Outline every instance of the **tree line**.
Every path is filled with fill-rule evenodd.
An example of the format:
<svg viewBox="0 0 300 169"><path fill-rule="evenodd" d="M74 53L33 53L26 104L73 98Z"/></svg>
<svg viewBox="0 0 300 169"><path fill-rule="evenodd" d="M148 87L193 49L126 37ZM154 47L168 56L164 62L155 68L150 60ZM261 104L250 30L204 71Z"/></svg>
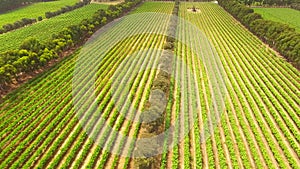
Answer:
<svg viewBox="0 0 300 169"><path fill-rule="evenodd" d="M71 11L84 6L90 3L92 1L90 0L85 0L78 2L75 4L71 6L68 6L68 5L64 7L63 7L59 10L52 12L50 11L45 13L45 17L49 19L49 18L65 13L69 11Z"/></svg>
<svg viewBox="0 0 300 169"><path fill-rule="evenodd" d="M220 0L219 3L223 8L234 16L238 20L243 24L253 33L259 37L262 41L266 43L271 47L275 49L297 68L300 69L300 33L296 32L294 28L289 27L288 25L268 20L264 20L260 14L254 13L254 10L234 0Z"/></svg>
<svg viewBox="0 0 300 169"><path fill-rule="evenodd" d="M288 6L296 3L300 3L300 0L237 0L241 3L244 3L246 5L251 5L253 4L257 5L261 5L278 6Z"/></svg>
<svg viewBox="0 0 300 169"><path fill-rule="evenodd" d="M22 18L22 19L17 21L13 23L8 23L2 26L2 28L0 28L0 34L2 34L19 28L35 23L35 22L43 20L43 17L41 16L40 15L37 19L33 18ZM76 9L84 6L90 3L91 0L85 0L78 2L71 6L68 5L56 11L52 12L50 11L45 13L45 17L49 19L49 18L65 13Z"/></svg>
<svg viewBox="0 0 300 169"><path fill-rule="evenodd" d="M0 53L0 89L9 84L10 84L14 78L18 81L18 76L22 73L31 72L42 67L48 63L49 61L59 57L63 52L80 45L95 32L101 27L114 19L119 17L125 13L130 11L134 7L138 5L142 0L126 0L126 1L116 5L109 6L107 10L100 9L94 14L92 18L82 20L80 24L74 25L68 27L63 29L60 33L52 35L51 39L44 43L34 38L26 39L22 44L17 50L11 50L4 52Z"/></svg>
<svg viewBox="0 0 300 169"><path fill-rule="evenodd" d="M296 3L292 3L291 5L291 8L298 10L300 10L300 2Z"/></svg>
<svg viewBox="0 0 300 169"><path fill-rule="evenodd" d="M164 50L159 60L159 70L152 84L151 91L149 98L148 105L152 105L149 107L145 107L144 111L141 115L140 120L144 122L141 125L141 131L140 135L143 137L153 137L158 135L164 131L166 114L167 109L166 108L167 102L172 96L172 92L170 91L171 85L171 75L174 59L174 49L176 44L176 40L175 38L177 29L179 6L179 0L175 0L175 4L172 13L173 16L171 16L166 34L167 34L165 43L164 44ZM138 149L134 151L134 154L140 157L134 160L134 167L141 169L150 169L159 168L161 163L161 159L160 154L152 157L148 157L149 153L150 154L154 155L159 153L159 151L162 147L161 142L163 141L158 139L158 140L145 141L143 144L145 148L143 149Z"/></svg>
<svg viewBox="0 0 300 169"><path fill-rule="evenodd" d="M8 11L11 10L15 9L21 6L36 2L55 1L53 0L0 0L0 13L3 13Z"/></svg>
<svg viewBox="0 0 300 169"><path fill-rule="evenodd" d="M1 34L17 29L23 27L27 25L33 24L33 23L37 22L37 19L33 18L22 18L22 19L17 21L13 23L9 23L2 26L2 28L0 28L0 34Z"/></svg>

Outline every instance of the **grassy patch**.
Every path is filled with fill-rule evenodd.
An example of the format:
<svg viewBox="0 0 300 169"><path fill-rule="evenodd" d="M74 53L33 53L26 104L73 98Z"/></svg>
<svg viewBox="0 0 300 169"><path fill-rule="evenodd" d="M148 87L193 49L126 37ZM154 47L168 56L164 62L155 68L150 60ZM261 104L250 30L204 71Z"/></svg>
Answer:
<svg viewBox="0 0 300 169"><path fill-rule="evenodd" d="M296 31L300 32L300 11L288 8L254 8L254 11L262 15L264 19L266 19L270 20L287 24L296 29Z"/></svg>

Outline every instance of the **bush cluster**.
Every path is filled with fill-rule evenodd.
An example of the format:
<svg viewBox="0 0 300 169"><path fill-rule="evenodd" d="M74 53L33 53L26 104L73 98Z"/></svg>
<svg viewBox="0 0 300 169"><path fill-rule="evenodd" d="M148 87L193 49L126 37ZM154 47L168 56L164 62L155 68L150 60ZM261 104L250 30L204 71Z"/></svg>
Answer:
<svg viewBox="0 0 300 169"><path fill-rule="evenodd" d="M91 0L84 0L80 2L79 2L72 6L68 6L68 5L64 7L63 7L59 10L53 12L49 12L51 11L45 13L45 17L48 18L48 19L64 13L71 11L84 6L90 3Z"/></svg>
<svg viewBox="0 0 300 169"><path fill-rule="evenodd" d="M37 22L37 20L36 19L26 18L22 18L21 20L17 21L12 24L11 23L3 25L1 29L0 27L0 34L2 34L10 31L13 30L20 28L33 23Z"/></svg>
<svg viewBox="0 0 300 169"><path fill-rule="evenodd" d="M238 20L247 27L250 31L256 35L264 42L268 44L268 45L276 50L285 57L288 61L292 63L295 67L300 68L300 33L296 32L294 28L289 27L288 25L268 20L263 20L260 14L254 13L253 9L251 9L243 5L236 1L232 0L228 1L229 0L222 0L218 2L223 8L234 16Z"/></svg>
<svg viewBox="0 0 300 169"><path fill-rule="evenodd" d="M237 0L237 1L246 5L255 5L272 6L288 6L294 3L299 2L299 0Z"/></svg>
<svg viewBox="0 0 300 169"><path fill-rule="evenodd" d="M18 8L22 6L27 5L31 3L38 2L52 1L54 0L0 0L0 13L3 13L8 11L11 10Z"/></svg>
<svg viewBox="0 0 300 169"><path fill-rule="evenodd" d="M81 44L88 38L98 29L107 23L127 12L141 2L140 0L134 0L132 1L126 1L115 6L111 6L106 10L100 9L94 14L92 18L83 20L80 24L74 25L63 29L60 33L53 35L51 39L45 43L41 43L36 39L32 38L25 40L22 44L19 49L7 51L0 54L0 88L12 82L14 78L17 80L20 73L33 71L43 66L49 62L49 61L58 57L65 51L69 50Z"/></svg>
<svg viewBox="0 0 300 169"><path fill-rule="evenodd" d="M2 28L0 28L0 34L1 34L17 29L36 22L38 21L36 20L41 21L44 19L42 18L44 17L40 16L36 19L24 18L19 21L16 21L16 22L12 24L13 23L9 23L7 24L2 26ZM54 12L46 12L45 15L46 18L50 18L73 10L84 6L90 3L91 0L84 0L80 2L79 2L72 6L67 6L63 7L59 10ZM37 1L32 1L35 2L39 2ZM45 1L47 1L46 0L42 0ZM48 1L50 0L47 0Z"/></svg>
<svg viewBox="0 0 300 169"><path fill-rule="evenodd" d="M291 8L298 10L300 10L300 3L293 3L292 5L291 3Z"/></svg>
<svg viewBox="0 0 300 169"><path fill-rule="evenodd" d="M149 121L146 119L156 119L152 121L144 123L140 126L145 130L141 130L141 136L148 137L152 137L158 135L164 127L165 116L165 112L164 101L168 100L170 92L171 82L171 75L173 63L173 53L176 34L177 24L178 19L173 16L170 20L168 27L166 41L164 45L164 50L159 62L160 69L156 77L153 81L150 96L149 102L152 107L146 107L144 112L142 113L141 118L142 121ZM136 158L134 161L136 168L150 169L155 168L160 165L160 161L158 157L146 157L151 151L154 155L158 151L161 146L161 140L156 140L156 142L150 142L152 143L145 142L145 149L135 151L134 153L139 155L142 158ZM179 6L179 0L175 0L175 5L172 12L173 15L178 16ZM147 148L150 143L151 145L151 149Z"/></svg>
<svg viewBox="0 0 300 169"><path fill-rule="evenodd" d="M164 49L168 50L172 50L174 49L174 45L176 34L178 18L177 18L179 10L179 1L177 0L175 1L175 5L172 12L173 17L171 17L169 25L167 32L167 37L166 41L164 45Z"/></svg>

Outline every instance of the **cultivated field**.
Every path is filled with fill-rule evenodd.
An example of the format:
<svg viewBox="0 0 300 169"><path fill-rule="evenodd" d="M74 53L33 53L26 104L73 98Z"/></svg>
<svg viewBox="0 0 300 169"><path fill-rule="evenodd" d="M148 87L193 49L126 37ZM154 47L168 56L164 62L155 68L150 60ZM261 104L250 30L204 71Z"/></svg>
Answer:
<svg viewBox="0 0 300 169"><path fill-rule="evenodd" d="M23 18L36 18L36 20L39 16L43 16L41 17L45 18L45 12L49 12L50 11L52 12L58 10L67 5L72 6L70 5L74 5L77 2L79 2L79 0L57 0L59 1L44 2L36 3L23 7L17 9L0 15L0 28L3 25L10 23L14 23L14 22L22 19Z"/></svg>
<svg viewBox="0 0 300 169"><path fill-rule="evenodd" d="M104 151L91 139L89 139L78 120L74 111L72 100L72 79L74 67L74 63L77 59L77 55L73 55L51 71L25 85L21 90L27 94L14 93L6 99L1 105L1 117L7 117L7 120L1 120L1 140L0 146L3 150L0 154L0 168L6 168L10 167L14 168L34 166L39 168L48 167L53 168L57 167L62 168L76 167L80 166L84 168L101 168L105 166L113 169L115 165L119 168L127 168L130 162L129 158L121 158L118 156L111 156L108 152ZM124 120L113 107L113 101L106 94L108 86L105 79L109 78L116 69L114 65L118 65L127 55L133 52L130 46L135 46L137 50L144 48L159 48L161 49L165 38L160 35L145 34L127 39L123 42L116 45L112 51L107 57L107 63L109 64L104 66L105 70L101 75L97 83L97 90L103 94L99 99L101 100L101 109L104 110L104 116L113 126L117 130L125 134L130 134L132 136L138 134L138 127L133 127L131 122ZM149 88L154 77L156 71L147 71L134 81L136 86L133 90L141 93L135 103L139 103L141 96L146 97L145 85ZM145 12L149 11L156 12L163 11L170 14L175 3L157 3L156 8L149 9L145 8ZM147 63L152 64L157 64L158 55L154 52L149 54L149 58L141 57L137 64ZM166 29L167 22L157 20L158 24L153 25L152 29ZM131 27L124 22L118 27L110 32L112 33L119 33L117 28ZM110 141L114 139L109 130L103 129L104 135L110 138ZM35 97L28 97L31 92L36 93ZM13 127L19 122L23 123L17 128ZM122 73L130 75L130 70ZM10 149L15 146L20 147L16 149ZM124 139L121 144L126 144ZM101 132L99 128L95 131ZM95 66L90 66L91 70ZM152 18L153 21L158 18ZM22 116L18 116L21 112ZM98 50L96 45L95 50ZM14 103L10 101L12 99Z"/></svg>
<svg viewBox="0 0 300 169"><path fill-rule="evenodd" d="M300 108L298 104L300 100L299 89L299 72L283 60L239 24L219 6L215 4L207 3L189 4L191 3L181 3L180 10L180 16L188 20L193 23L203 31L209 38L214 45L225 69L228 80L226 84L228 92L226 103L226 109L222 113L221 122L215 130L210 132L215 133L203 145L194 140L199 136L198 132L204 124L200 121L188 138L164 156L163 163L166 168L174 168L178 165L182 168L205 167L203 166L216 167L221 166L221 168L232 166L236 168L264 168L268 167L273 168L287 168L291 167L295 168L300 165L299 158L300 153L299 144L299 129L300 125L299 116ZM208 100L210 96L204 96L210 93L205 80L199 82L199 95L202 101ZM200 13L189 13L186 9L194 5L200 9ZM191 31L184 31L184 36L191 38L194 36ZM205 116L207 109L202 105L202 116ZM177 48L177 53L186 52L183 48ZM203 71L199 72L205 72L204 68L200 66L194 66ZM176 116L176 112L172 111L171 117ZM192 59L192 54L185 57ZM196 77L204 77L201 74Z"/></svg>
<svg viewBox="0 0 300 169"><path fill-rule="evenodd" d="M101 9L105 9L109 6L108 5L100 4L90 4L75 10L60 15L43 21L30 26L25 27L18 29L14 31L3 34L0 35L0 41L2 45L0 47L0 52L6 51L10 49L17 49L22 43L26 38L33 37L39 39L37 40L45 41L51 38L52 34L58 33L58 32L62 31L62 29L71 25L77 24L81 22L83 19L87 19L92 17L92 16L97 10Z"/></svg>
<svg viewBox="0 0 300 169"><path fill-rule="evenodd" d="M296 29L299 33L300 31L300 11L288 8L253 8L255 12L261 14L264 19L266 19L287 24L291 27Z"/></svg>
<svg viewBox="0 0 300 169"><path fill-rule="evenodd" d="M161 157L160 168L279 168L297 168L300 164L300 79L300 72L265 45L219 6L212 3L187 3L181 2L179 12L180 19L177 24L177 37L172 64L172 75L166 108L165 129L174 125L174 132L165 136L161 146L164 151ZM132 108L142 111L147 105L152 84L159 70L146 68L158 68L166 39L163 34L167 31L170 16L163 17L172 13L175 3L165 2L145 2L128 17L104 29L103 37L98 40L94 39L87 47L65 59L51 70L28 82L6 97L0 104L0 168L134 168L134 160L128 157L134 153L134 142L118 136L115 131L131 138L141 137L141 125L126 118L137 120L140 116ZM216 82L219 86L222 81L213 81L221 74L225 87L224 98L216 98ZM94 4L72 11L78 14L74 22L80 17L78 11L90 8L96 10L102 7ZM103 54L103 47L118 37L122 37L118 43L113 43L109 51ZM91 90L95 90L96 101L81 99ZM178 143L167 152L169 141ZM199 9L197 13L187 11L194 5ZM83 89L74 93L74 75L76 87ZM220 104L224 103L224 107L215 107L215 101ZM76 104L79 100L80 110L78 115ZM30 27L52 21L49 19ZM18 44L14 44L1 50L8 49ZM145 12L155 12L163 14L150 14ZM38 35L45 40L47 35ZM109 148L103 150L99 144ZM114 150L117 154L111 154L109 150ZM96 73L87 76L88 71ZM87 129L92 138L83 130ZM53 18L58 20L63 15ZM95 81L90 77L96 75ZM126 153L125 157L117 155ZM144 33L135 31L142 29ZM92 88L87 87L92 82ZM31 28L33 32L39 30Z"/></svg>

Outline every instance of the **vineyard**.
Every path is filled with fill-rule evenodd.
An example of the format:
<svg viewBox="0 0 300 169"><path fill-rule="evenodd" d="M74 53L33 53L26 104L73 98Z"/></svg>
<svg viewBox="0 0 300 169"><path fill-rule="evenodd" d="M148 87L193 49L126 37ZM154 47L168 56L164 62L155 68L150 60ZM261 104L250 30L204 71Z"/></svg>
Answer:
<svg viewBox="0 0 300 169"><path fill-rule="evenodd" d="M47 2L35 3L28 6L22 7L16 10L11 11L0 15L0 27L3 27L1 26L8 23L12 23L23 18L37 18L40 16L45 17L45 12L51 11L55 11L67 5L74 5L79 0L59 0L57 1Z"/></svg>
<svg viewBox="0 0 300 169"><path fill-rule="evenodd" d="M211 40L219 55L226 72L228 80L226 84L229 96L226 100L226 111L224 111L221 118L221 122L215 130L211 131L212 137L203 144L195 143L194 140L199 137L203 120L198 125L194 125L194 129L181 145L180 145L164 155L165 159L162 160L164 168L177 168L177 164L181 168L216 167L255 168L297 168L299 165L299 98L299 72L286 63L275 54L255 37L239 24L219 6L209 3L199 4L181 3L180 10L180 17L185 18L200 28ZM199 90L200 100L207 100L210 98L204 94L209 92L205 79L197 85L204 87ZM191 54L187 53L188 51L178 45L177 52L181 52L189 58L193 58ZM199 9L200 13L188 13L186 9L194 5ZM194 34L188 35L193 31L186 31L182 34L188 38L192 38ZM207 112L204 104L201 112ZM190 159L192 163L185 163ZM203 77L200 73L197 77ZM202 113L202 119L206 114ZM204 72L203 67L201 72Z"/></svg>
<svg viewBox="0 0 300 169"><path fill-rule="evenodd" d="M50 39L52 34L55 34L61 31L62 29L72 25L80 23L83 19L87 19L91 17L97 10L101 9L105 9L109 6L108 5L98 4L90 4L88 5L83 7L49 19L43 21L30 26L18 29L14 31L3 34L0 35L0 41L2 45L0 47L0 52L6 51L10 49L16 49L21 45L23 41L29 37L33 37L39 39L37 40L46 41Z"/></svg>
<svg viewBox="0 0 300 169"><path fill-rule="evenodd" d="M179 18L171 15L176 7L174 2L145 2L126 16L106 26L93 36L87 44L46 72L31 80L5 97L0 103L0 168L137 168L138 162L134 157L138 151L138 143L131 140L143 137L143 123L139 122L142 113L151 105L152 89L162 66L162 57L166 55L167 34L172 23L176 23L175 38L170 65L170 80L163 120L165 135L160 143L161 153L155 154L158 160L154 162L162 168L284 168L298 168L300 164L300 72L251 33L222 8L215 3L194 3L180 2L178 14ZM0 35L1 46L0 51L11 49L19 45L21 39L31 36L44 40L51 34L92 15L98 8L106 8L107 5L91 4L84 7L16 31ZM196 12L189 11L195 6ZM47 30L44 34L37 30Z"/></svg>

